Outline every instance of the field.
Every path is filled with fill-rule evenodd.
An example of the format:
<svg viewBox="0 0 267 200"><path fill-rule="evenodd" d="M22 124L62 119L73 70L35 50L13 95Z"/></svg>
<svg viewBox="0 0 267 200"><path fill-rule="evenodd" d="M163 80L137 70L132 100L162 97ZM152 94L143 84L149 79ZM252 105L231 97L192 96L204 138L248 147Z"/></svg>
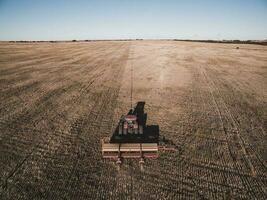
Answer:
<svg viewBox="0 0 267 200"><path fill-rule="evenodd" d="M239 50L235 44L217 44L169 41L100 41L98 42L32 43L0 43L0 199L263 199L267 199L267 60L267 46L239 44ZM102 137L111 135L121 115L126 113L130 108L131 68L133 68L133 102L145 101L145 111L148 116L147 125L159 125L160 135L173 142L178 148L178 152L162 153L157 160L146 160L144 172L140 171L138 161L126 160L118 172L115 163L101 159L100 141Z"/></svg>

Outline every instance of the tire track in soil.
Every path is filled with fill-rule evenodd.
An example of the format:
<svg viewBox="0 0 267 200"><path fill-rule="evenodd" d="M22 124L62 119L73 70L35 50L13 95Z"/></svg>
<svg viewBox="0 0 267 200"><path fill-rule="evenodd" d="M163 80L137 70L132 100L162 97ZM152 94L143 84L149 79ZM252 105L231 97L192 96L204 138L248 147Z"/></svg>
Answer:
<svg viewBox="0 0 267 200"><path fill-rule="evenodd" d="M235 173L240 179L244 187L243 192L245 188L246 194L248 196L250 192L252 196L250 197L255 198L253 197L257 196L254 191L249 188L251 188L247 178L252 176L254 178L257 176L256 171L250 159L251 155L248 155L247 148L244 146L246 145L240 134L241 129L240 128L235 120L233 115L227 106L224 100L223 96L220 92L219 88L215 85L214 81L207 76L206 71L203 67L200 67L199 69L203 76L206 81L207 84L213 100L216 106L216 109L219 114L221 123L222 124L223 130L227 140L228 150L233 160L234 165L235 167L239 172ZM250 176L247 176L246 173L242 175L239 170L243 171L242 170L242 166L238 164L237 159L239 158L238 154L241 154L245 160L250 170ZM224 117L225 116L228 123L229 124L233 127L233 131L228 131L224 124L223 120L222 113L225 113ZM221 106L219 106L219 102L215 99L214 93L215 91L221 103ZM235 145L239 145L241 149L241 151L238 149L235 151L231 151L234 149L238 148L240 148ZM236 141L237 138L238 144L232 142L232 141ZM260 186L258 187L260 188L264 188L264 185ZM222 112L221 108L225 108Z"/></svg>
<svg viewBox="0 0 267 200"><path fill-rule="evenodd" d="M240 172L236 173L233 171L228 171L220 170L222 175L226 178L225 173L229 173L237 175L242 179L242 178L251 177L250 175L244 174L240 174ZM229 198L232 194L233 195L237 197L238 193L237 195L236 191L241 190L242 190L241 193L245 191L244 190L236 187L232 185L230 187L228 184L227 188L235 190L229 193L225 193L227 198L227 194ZM180 142L184 145L181 146L181 149L184 149L187 144L192 143L193 143L194 139L193 137L193 140L188 140L189 136L188 133L186 139L184 142ZM189 163L190 164L194 163L191 159L183 157L183 162L187 161L187 165L186 163L188 170L190 167ZM203 197L201 198L206 198L203 192L202 190L201 194L197 193ZM191 112L192 114L194 110L193 107L193 102L192 105L188 107L193 110ZM193 181L192 179L194 187L198 184ZM191 119L189 119L189 123L190 121L191 123L195 120ZM211 167L208 168L211 169L216 169L216 171L219 169ZM195 175L191 174L188 178L192 177ZM261 185L260 188L264 188L264 185ZM226 131L226 127L225 126L223 130ZM243 181L243 182L245 185L249 183L247 183ZM221 115L219 111L220 118L221 116L222 118L222 113ZM193 92L191 93L196 95L195 92ZM193 132L197 132L194 130L190 131ZM183 171L184 174L188 173L184 171ZM213 94L211 94L214 98L215 98ZM204 181L200 179L199 179L199 181ZM213 195L215 195L215 193L210 194ZM200 91L201 91L201 89L197 89ZM214 183L217 185L218 185L218 183ZM220 121L223 123L223 120ZM212 92L211 88L210 91L211 92ZM195 127L197 127L196 124ZM226 140L229 141L229 139ZM182 150L181 153L183 152ZM199 186L198 188L200 189ZM207 167L206 165L205 167ZM224 185L223 187L225 187ZM248 188L247 186L246 188ZM216 106L216 103L215 104ZM223 125L224 127L224 124ZM252 192L253 194L253 191Z"/></svg>
<svg viewBox="0 0 267 200"><path fill-rule="evenodd" d="M242 149L244 156L245 156L250 168L252 176L256 176L254 167L248 157L248 153L245 147L244 141L243 140L240 136L239 128L238 128L236 123L231 112L229 110L223 99L223 98L219 90L213 81L207 77L206 73L201 67L201 71L206 80L208 85L209 85L210 91L216 103L217 110L219 110L220 116L221 119L221 114L222 112L220 108L223 107L224 107L225 111L232 122L233 126L234 126L234 130L236 134L238 141ZM213 93L213 91L217 91L218 96L220 96L217 98L221 99L221 102L223 106L218 107L218 103L215 99ZM223 126L223 127L227 136L228 136L228 134L224 125ZM232 160L236 160L237 155L232 158L234 159ZM232 156L232 153L231 154Z"/></svg>
<svg viewBox="0 0 267 200"><path fill-rule="evenodd" d="M242 126L240 120L238 120L238 116L233 115L237 113L238 113L239 109L235 107L234 110L234 112L230 111L230 108L228 109L231 114L232 114L232 118L235 122L236 127L238 127L240 135L245 132L247 135L243 134L244 137L250 134L249 130L243 127ZM258 162L262 165L262 169L266 169L266 165L264 159L259 156L255 149L253 147L250 143L251 140L250 140L246 142L243 138L245 146L246 144L247 149L251 151L253 155L254 156L256 157ZM260 133L262 137L266 137L264 136L266 135L264 130L262 127L263 122L256 122L262 125L260 125L262 132L258 132L256 133ZM257 138L257 140L262 140L262 138L256 134L253 134L253 138ZM253 109L249 107L247 107L248 111L253 113ZM221 80L220 79L216 79L219 84L223 84ZM255 115L253 118L254 120L255 118L259 121L261 120L256 117ZM234 93L234 90L231 90L232 93ZM226 102L226 99L224 99L224 102ZM254 131L252 128L250 131ZM241 94L237 93L242 96L242 92ZM225 81L224 79L224 85L225 83L226 79ZM221 95L222 97L224 96L222 95ZM231 97L234 98L234 97L235 96ZM246 116L247 118L249 117L247 116ZM257 173L260 174L262 173ZM263 172L262 175L264 174ZM229 82L228 84L230 84ZM226 103L225 104L226 106Z"/></svg>
<svg viewBox="0 0 267 200"><path fill-rule="evenodd" d="M242 92L242 87L245 88L246 92L253 95L255 92L255 86L251 88L249 87L244 83L243 82L236 79L232 79L230 80L226 78L222 78L224 79L215 79L215 80L214 84L216 82L223 87L227 88L226 89L231 91L230 96L231 94L233 98L240 98L246 102L250 102L249 101L244 94L243 90ZM246 108L249 112L254 114L254 116L253 117L249 116L246 115L247 118L251 117L254 120L256 120L256 124L261 127L262 133L264 138L266 136L266 132L264 129L264 125L263 127L264 122L259 116L255 115L255 109L254 109L250 107ZM214 68L210 66L208 66L209 68L209 73L214 77L219 75L220 74L219 70ZM263 102L264 98L264 94L261 94L260 98ZM237 115L235 118L237 122L239 122L238 117ZM217 63L215 64L218 65L221 67L224 67ZM226 96L225 98L225 102L227 102L226 100ZM255 101L253 98L251 101ZM238 111L236 108L234 111ZM259 94L256 96L259 97ZM234 112L231 113L235 114ZM245 112L242 110L241 110L241 111Z"/></svg>
<svg viewBox="0 0 267 200"><path fill-rule="evenodd" d="M185 150L186 149L187 149L191 152L193 151L189 149L188 148L189 144L197 143L196 139L198 135L197 133L198 125L201 122L197 122L195 119L199 118L200 116L194 116L194 110L195 110L193 105L199 105L198 100L197 100L193 103L195 98L193 98L198 96L202 101L204 107L202 108L203 110L201 115L205 118L205 107L207 107L207 105L203 97L202 90L198 85L193 85L193 89L190 96L192 98L189 104L188 105L189 112L188 124L195 122L194 126L189 126L185 125L188 130L182 130L188 133L184 136L185 140L181 142L182 146L180 146L180 150L179 154L184 154ZM194 171L190 170L191 166L189 165L195 166L193 159L189 156L182 156L181 164L184 163L184 167L186 168L186 171L183 171L183 174L188 174L183 177L190 181L192 183L191 187L196 188L195 191L197 195L203 199L210 199L206 196L213 196L217 194L216 193L209 191L209 195L208 194L207 195L205 190L211 188L202 188L199 183L204 181L203 177L197 178L196 181L191 177L195 177L194 173L196 173ZM201 77L197 78L202 74L200 74L196 72L191 72L196 75L194 75L194 80L197 80ZM225 188L225 187L229 188L231 186L227 185L221 185L221 187ZM190 133L194 133L196 134L190 136L189 132ZM227 179L224 175L224 173L221 174L223 175L225 180ZM209 177L207 173L204 177ZM212 183L218 185L220 184L218 183ZM203 84L205 83L201 81L202 85ZM208 105L211 106L211 104Z"/></svg>
<svg viewBox="0 0 267 200"><path fill-rule="evenodd" d="M203 83L204 84L208 86L209 92L214 105L215 105L215 108L220 120L221 128L219 129L223 130L223 131L225 135L227 147L229 154L231 157L234 162L236 159L236 157L232 151L233 145L230 141L228 137L227 130L223 121L221 110L219 109L218 102L216 100L212 91L212 87L211 89L210 84L209 85L206 78ZM229 188L229 182L227 176L226 176L224 171L221 172L223 173L221 173L224 179L224 181L227 185L227 188ZM203 74L200 66L199 72L201 77L201 74L203 77ZM205 167L207 167L206 165ZM231 195L230 193L229 195Z"/></svg>

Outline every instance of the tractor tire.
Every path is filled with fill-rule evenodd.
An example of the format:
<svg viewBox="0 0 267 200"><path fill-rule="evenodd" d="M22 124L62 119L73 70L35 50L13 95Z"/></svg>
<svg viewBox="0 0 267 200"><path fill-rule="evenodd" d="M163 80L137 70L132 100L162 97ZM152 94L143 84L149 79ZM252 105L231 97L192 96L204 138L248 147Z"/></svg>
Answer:
<svg viewBox="0 0 267 200"><path fill-rule="evenodd" d="M119 135L122 135L122 126L120 124L119 129Z"/></svg>
<svg viewBox="0 0 267 200"><path fill-rule="evenodd" d="M143 126L141 125L139 125L139 134L143 134Z"/></svg>
<svg viewBox="0 0 267 200"><path fill-rule="evenodd" d="M124 128L123 130L123 134L126 135L127 135L127 129Z"/></svg>

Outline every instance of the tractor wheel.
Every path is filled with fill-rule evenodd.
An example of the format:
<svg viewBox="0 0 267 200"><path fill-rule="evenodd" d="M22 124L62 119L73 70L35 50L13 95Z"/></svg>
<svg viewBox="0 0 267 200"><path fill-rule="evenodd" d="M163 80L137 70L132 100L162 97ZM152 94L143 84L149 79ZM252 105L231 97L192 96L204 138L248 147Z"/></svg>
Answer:
<svg viewBox="0 0 267 200"><path fill-rule="evenodd" d="M143 126L141 125L139 125L139 134L143 134Z"/></svg>
<svg viewBox="0 0 267 200"><path fill-rule="evenodd" d="M123 130L123 134L126 135L127 135L127 129L124 128Z"/></svg>
<svg viewBox="0 0 267 200"><path fill-rule="evenodd" d="M122 126L120 124L119 129L119 135L122 135Z"/></svg>

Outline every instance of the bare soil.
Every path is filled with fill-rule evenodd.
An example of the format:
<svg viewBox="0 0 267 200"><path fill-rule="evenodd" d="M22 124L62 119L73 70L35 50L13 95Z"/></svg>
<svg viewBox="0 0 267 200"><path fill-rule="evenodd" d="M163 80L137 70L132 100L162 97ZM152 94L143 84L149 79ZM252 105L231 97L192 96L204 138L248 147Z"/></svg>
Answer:
<svg viewBox="0 0 267 200"><path fill-rule="evenodd" d="M47 43L30 43L24 44L0 43L0 199L267 199L267 114L267 46L239 44L239 50L235 44L218 44L164 41L112 41L105 42ZM144 172L140 171L138 161L125 161L119 172L113 162L106 161L101 158L100 139L105 136L111 136L121 115L127 113L130 108L131 68L133 68L133 102L145 101L145 111L148 116L147 124L159 126L161 135L174 143L178 149L176 153L162 153L157 160L146 160Z"/></svg>

